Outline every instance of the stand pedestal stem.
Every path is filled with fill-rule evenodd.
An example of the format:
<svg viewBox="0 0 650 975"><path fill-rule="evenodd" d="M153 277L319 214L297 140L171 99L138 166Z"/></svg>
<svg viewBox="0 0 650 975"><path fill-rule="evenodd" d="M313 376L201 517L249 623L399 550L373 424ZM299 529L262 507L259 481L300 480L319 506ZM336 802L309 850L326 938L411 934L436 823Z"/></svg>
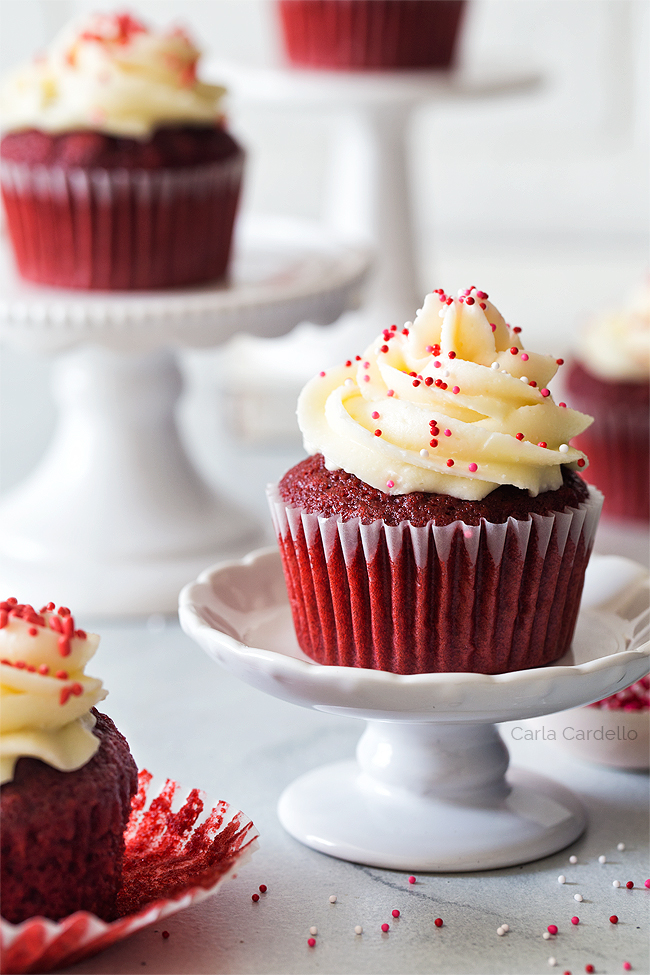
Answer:
<svg viewBox="0 0 650 975"><path fill-rule="evenodd" d="M356 754L366 787L382 794L399 789L412 795L450 801L465 801L467 797L498 800L510 793L505 778L509 762L508 751L495 725L396 724L391 722L370 721L358 744Z"/></svg>
<svg viewBox="0 0 650 975"><path fill-rule="evenodd" d="M325 206L328 222L339 232L353 239L366 239L376 246L376 256L362 315L377 328L394 322L400 327L413 316L423 297L418 283L417 260L411 212L410 180L408 170L407 138L412 106L400 104L374 105L352 108L341 113L331 164Z"/></svg>
<svg viewBox="0 0 650 975"><path fill-rule="evenodd" d="M280 820L289 833L308 846L333 856L374 866L404 870L461 871L503 867L538 859L565 847L579 836L587 823L579 800L561 785L542 776L516 769L508 772L508 752L493 724L437 724L370 721L357 749L357 761L340 762L306 773L289 786L281 796L278 809Z"/></svg>
<svg viewBox="0 0 650 975"><path fill-rule="evenodd" d="M190 565L204 566L238 543L249 544L253 528L214 496L194 470L181 443L175 422L175 409L183 384L174 354L164 350L135 356L93 347L76 350L60 356L54 367L54 395L60 412L56 432L45 456L33 474L0 504L0 581L20 598L35 602L61 599L78 613L100 614L174 611L179 588L191 575Z"/></svg>

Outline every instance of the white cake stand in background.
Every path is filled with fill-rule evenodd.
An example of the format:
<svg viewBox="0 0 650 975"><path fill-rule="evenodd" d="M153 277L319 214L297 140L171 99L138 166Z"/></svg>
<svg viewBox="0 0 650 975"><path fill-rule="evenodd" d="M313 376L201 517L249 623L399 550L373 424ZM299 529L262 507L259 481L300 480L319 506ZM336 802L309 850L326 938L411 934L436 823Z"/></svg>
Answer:
<svg viewBox="0 0 650 975"><path fill-rule="evenodd" d="M180 442L174 414L182 383L174 349L215 347L239 331L265 336L282 335L304 319L327 325L358 302L359 289L369 266L370 252L310 224L273 218L240 223L231 284L154 292L81 292L30 285L18 279L8 254L1 255L0 337L6 342L34 351L59 354L54 369L54 392L59 412L57 428L47 453L33 474L0 502L0 591L34 602L62 601L84 615L124 615L174 611L181 586L214 559L244 551L259 538L257 525L209 489L193 467Z"/></svg>
<svg viewBox="0 0 650 975"><path fill-rule="evenodd" d="M239 105L280 109L295 114L306 111L324 118L335 118L336 126L327 172L321 218L338 233L355 240L366 239L377 253L360 324L370 334L392 322L400 324L412 318L421 301L413 217L417 203L413 194L408 138L415 110L425 105L446 105L527 94L539 88L542 77L532 70L481 69L472 73L465 70L365 71L350 72L335 70L254 67L222 61L210 61L205 69L210 78L227 85L235 109ZM444 153L444 135L440 141L440 151Z"/></svg>
<svg viewBox="0 0 650 975"><path fill-rule="evenodd" d="M281 822L292 836L322 853L373 866L405 870L460 871L504 867L550 855L575 840L586 826L586 816L578 797L553 780L521 769L508 769L508 753L494 722L525 719L583 705L607 696L639 679L649 670L648 615L648 574L644 567L623 558L594 556L588 569L583 602L572 650L553 666L498 675L440 673L403 676L380 671L317 665L301 653L295 638L278 551L264 550L208 570L180 593L180 618L183 629L217 661L252 686L286 701L325 712L364 719L368 723L354 759L331 764L302 775L283 792L278 809Z"/></svg>

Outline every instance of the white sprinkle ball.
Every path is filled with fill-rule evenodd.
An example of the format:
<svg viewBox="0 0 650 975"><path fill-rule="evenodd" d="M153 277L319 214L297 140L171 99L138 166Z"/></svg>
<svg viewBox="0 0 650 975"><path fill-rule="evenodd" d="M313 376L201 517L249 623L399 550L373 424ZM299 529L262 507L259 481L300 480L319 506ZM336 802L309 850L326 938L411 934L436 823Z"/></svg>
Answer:
<svg viewBox="0 0 650 975"><path fill-rule="evenodd" d="M557 966L557 962L556 957L552 956L548 958L548 965L552 967Z"/></svg>
<svg viewBox="0 0 650 975"><path fill-rule="evenodd" d="M551 938L551 934L547 931L545 931L542 936L544 940L550 940Z"/></svg>
<svg viewBox="0 0 650 975"><path fill-rule="evenodd" d="M498 927L496 932L498 936L502 936L506 933L503 927Z"/></svg>
<svg viewBox="0 0 650 975"><path fill-rule="evenodd" d="M598 857L598 861L601 865L602 864L606 863L606 857L605 855L601 855Z"/></svg>
<svg viewBox="0 0 650 975"><path fill-rule="evenodd" d="M333 904L337 902L337 895L333 894L329 896L329 901L332 905Z"/></svg>
<svg viewBox="0 0 650 975"><path fill-rule="evenodd" d="M625 843L621 842L617 844L617 849L620 853L621 852L625 850Z"/></svg>
<svg viewBox="0 0 650 975"><path fill-rule="evenodd" d="M520 379L523 383L528 384L529 380L528 377L524 376L521 376Z"/></svg>
<svg viewBox="0 0 650 975"><path fill-rule="evenodd" d="M499 368L499 363L495 361L491 365L491 369L496 370L500 369Z"/></svg>
<svg viewBox="0 0 650 975"><path fill-rule="evenodd" d="M413 322L410 321L406 321L403 327L409 329L413 326ZM421 307L419 310L418 308L416 314L420 314L422 311Z"/></svg>
<svg viewBox="0 0 650 975"><path fill-rule="evenodd" d="M502 369L501 372L501 373L506 374L508 374L508 371L506 369Z"/></svg>
<svg viewBox="0 0 650 975"><path fill-rule="evenodd" d="M575 894L574 895L574 900L578 902L582 902L583 901L583 897L581 894L577 893Z"/></svg>
<svg viewBox="0 0 650 975"><path fill-rule="evenodd" d="M448 368L444 368L442 374L444 378L448 378L450 375L450 371Z"/></svg>
<svg viewBox="0 0 650 975"><path fill-rule="evenodd" d="M424 458L428 458L429 456L429 451L423 448L424 449L421 449L419 453L420 457Z"/></svg>
<svg viewBox="0 0 650 975"><path fill-rule="evenodd" d="M354 929L355 934L359 935L363 933L363 929L361 925L356 925Z"/></svg>
<svg viewBox="0 0 650 975"><path fill-rule="evenodd" d="M559 884L564 884L566 883L566 879L565 875L559 875L557 879Z"/></svg>
<svg viewBox="0 0 650 975"><path fill-rule="evenodd" d="M349 387L354 385L354 383L352 379L351 378L347 378L344 383L345 386Z"/></svg>
<svg viewBox="0 0 650 975"><path fill-rule="evenodd" d="M507 923L503 923L505 924L501 925L502 929L507 933L509 930L509 926Z"/></svg>
<svg viewBox="0 0 650 975"><path fill-rule="evenodd" d="M620 888L621 885L620 881L616 880L614 880L612 884L613 887L616 888Z"/></svg>
<svg viewBox="0 0 650 975"><path fill-rule="evenodd" d="M577 864L578 860L577 856L573 855L572 854L569 858L569 862L572 864Z"/></svg>
<svg viewBox="0 0 650 975"><path fill-rule="evenodd" d="M568 452L569 448L568 444L563 443L559 445L559 452L563 453L564 454Z"/></svg>
<svg viewBox="0 0 650 975"><path fill-rule="evenodd" d="M310 935L314 936L318 934L318 930L316 926L312 926L309 930Z"/></svg>

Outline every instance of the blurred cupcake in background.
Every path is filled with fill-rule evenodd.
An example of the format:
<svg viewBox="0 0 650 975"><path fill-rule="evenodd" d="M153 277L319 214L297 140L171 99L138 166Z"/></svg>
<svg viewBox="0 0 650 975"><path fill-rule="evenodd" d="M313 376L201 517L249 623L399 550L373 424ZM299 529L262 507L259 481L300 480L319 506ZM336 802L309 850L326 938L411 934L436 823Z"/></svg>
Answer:
<svg viewBox="0 0 650 975"><path fill-rule="evenodd" d="M225 129L221 105L225 89L198 81L196 71L199 52L183 29L158 34L127 14L96 14L62 30L44 54L9 74L0 90L0 107L4 136L0 144L1 182L9 233L20 275L43 284L85 289L147 289L189 285L223 278L227 270L243 165L243 151Z"/></svg>
<svg viewBox="0 0 650 975"><path fill-rule="evenodd" d="M465 0L279 0L278 7L287 59L295 66L325 69L352 70L376 70L450 68L454 60L460 28L465 7Z"/></svg>
<svg viewBox="0 0 650 975"><path fill-rule="evenodd" d="M532 722L537 727L544 727L548 739L554 741L564 750L581 759L617 768L645 770L650 766L650 677L646 676L635 683L611 696L587 706L545 716ZM553 730L555 738L548 733Z"/></svg>
<svg viewBox="0 0 650 975"><path fill-rule="evenodd" d="M649 446L650 438L650 277L632 300L620 310L597 317L584 332L566 377L567 397L571 406L594 417L594 424L575 439L576 446L590 456L589 480L603 491L605 497L603 513L613 518L650 522Z"/></svg>

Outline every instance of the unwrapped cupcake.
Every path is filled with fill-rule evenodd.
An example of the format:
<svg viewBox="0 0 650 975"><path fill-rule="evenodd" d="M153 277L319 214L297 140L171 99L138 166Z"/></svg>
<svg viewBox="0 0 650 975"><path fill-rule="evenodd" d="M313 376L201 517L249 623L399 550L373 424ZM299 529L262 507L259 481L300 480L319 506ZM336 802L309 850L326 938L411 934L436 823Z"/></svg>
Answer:
<svg viewBox="0 0 650 975"><path fill-rule="evenodd" d="M650 278L627 305L618 311L598 316L585 331L567 374L567 395L572 405L593 415L594 423L576 442L590 457L590 478L605 494L604 515L647 523L650 519Z"/></svg>
<svg viewBox="0 0 650 975"><path fill-rule="evenodd" d="M106 696L101 680L85 675L85 666L96 650L100 638L77 628L69 609L48 604L39 611L12 598L0 603L0 747L2 832L1 837L1 876L2 916L14 924L38 915L56 920L82 909L110 922L116 915L125 844L124 835L137 785L137 770L126 741L109 718L94 709Z"/></svg>
<svg viewBox="0 0 650 975"><path fill-rule="evenodd" d="M304 652L318 663L380 669L403 674L445 671L499 673L544 665L559 659L570 647L603 496L576 473L586 466L586 457L569 442L592 422L589 417L555 403L547 387L559 365L553 357L524 351L519 328L508 325L484 292L469 288L453 299L440 289L427 296L413 323L388 327L364 353L317 375L306 385L298 401L298 419L309 456L268 489L298 641Z"/></svg>
<svg viewBox="0 0 650 975"><path fill-rule="evenodd" d="M188 285L223 278L227 271L243 166L243 151L225 129L221 107L224 89L200 82L196 73L199 52L183 30L155 33L127 14L95 15L66 28L44 53L6 78L0 92L0 111L4 136L0 144L1 182L9 233L20 275L29 280L50 285L87 289L153 289Z"/></svg>

